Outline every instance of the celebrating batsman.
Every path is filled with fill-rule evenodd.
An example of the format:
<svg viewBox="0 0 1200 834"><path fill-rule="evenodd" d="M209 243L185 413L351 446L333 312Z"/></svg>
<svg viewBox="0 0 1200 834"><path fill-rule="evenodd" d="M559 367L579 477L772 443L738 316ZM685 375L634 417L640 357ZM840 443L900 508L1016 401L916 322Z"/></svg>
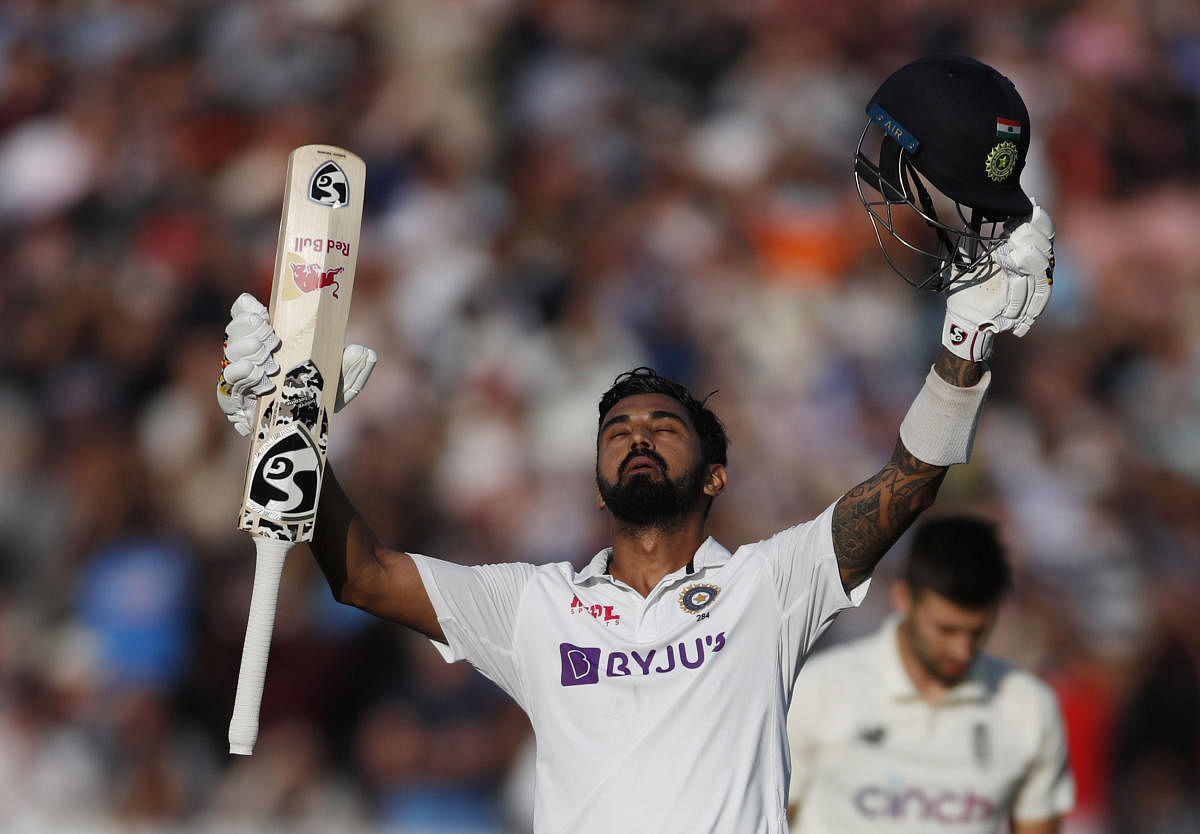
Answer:
<svg viewBox="0 0 1200 834"><path fill-rule="evenodd" d="M704 532L709 509L728 485L725 430L715 413L681 386L644 367L622 374L599 401L596 443L597 501L610 515L611 543L578 572L569 563L465 566L393 549L378 539L327 471L311 547L337 599L428 635L448 661L468 660L526 709L536 736L535 830L545 834L619 832L787 832L788 779L786 717L794 680L806 653L839 612L862 601L874 566L935 497L949 466L967 461L991 374L984 365L998 332L1026 333L1050 297L1052 223L1018 185L1029 141L1028 113L1011 82L987 66L959 57L910 63L886 81L869 103L870 120L856 155L855 178L886 258L907 279L946 294L941 352L903 421L891 460L812 519L731 552ZM235 424L247 424L241 393L259 391L269 373L255 345L230 341L238 359L225 369L224 409ZM270 339L245 300L236 307L231 332ZM867 135L879 137L879 153L868 153ZM911 236L924 229L928 243Z"/></svg>

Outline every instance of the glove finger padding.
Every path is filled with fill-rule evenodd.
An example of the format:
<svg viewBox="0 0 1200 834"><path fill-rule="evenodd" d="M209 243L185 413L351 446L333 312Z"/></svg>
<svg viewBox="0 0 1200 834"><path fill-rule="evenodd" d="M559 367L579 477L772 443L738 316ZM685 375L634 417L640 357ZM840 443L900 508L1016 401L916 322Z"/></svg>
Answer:
<svg viewBox="0 0 1200 834"><path fill-rule="evenodd" d="M1031 277L1032 288L1028 303L1022 312L1017 323L1013 328L1013 333L1019 337L1026 335L1037 318L1046 307L1052 294L1054 259L1052 254L1047 269L1039 275Z"/></svg>
<svg viewBox="0 0 1200 834"><path fill-rule="evenodd" d="M218 389L218 403L227 418L239 434L244 437L250 433L250 415L254 414L257 406L257 397L251 395L235 400L224 395Z"/></svg>
<svg viewBox="0 0 1200 834"><path fill-rule="evenodd" d="M334 410L339 411L361 391L367 382L378 360L376 352L362 345L352 344L347 346L343 352L341 374Z"/></svg>
<svg viewBox="0 0 1200 834"><path fill-rule="evenodd" d="M256 314L265 320L269 320L269 311L255 296L249 293L241 293L231 307L231 318L235 320L251 314Z"/></svg>
<svg viewBox="0 0 1200 834"><path fill-rule="evenodd" d="M226 364L222 372L222 377L232 396L257 395L267 393L274 389L274 384L267 375L264 366L254 363L250 360L236 360Z"/></svg>
<svg viewBox="0 0 1200 834"><path fill-rule="evenodd" d="M943 327L943 343L952 353L972 361L982 361L990 356L994 334L1011 330L1018 336L1024 336L1048 304L1052 286L1054 226L1048 215L1036 202L1029 219L1013 228L1007 240L994 251L988 261L969 271L953 276L947 295L947 312Z"/></svg>
<svg viewBox="0 0 1200 834"><path fill-rule="evenodd" d="M230 338L226 343L224 352L226 359L230 362L249 362L255 367L261 369L264 375L271 376L278 372L280 366L271 353L275 348L268 343L261 342L252 337Z"/></svg>
<svg viewBox="0 0 1200 834"><path fill-rule="evenodd" d="M1026 278L1026 300L1019 310L1010 315L1016 320L1012 328L1014 334L1019 337L1026 335L1037 318L1047 306L1052 292L1054 261L1053 245L1054 225L1048 214L1035 202L1030 219L1015 230L1009 240L997 252L996 261L1006 272L1023 274Z"/></svg>
<svg viewBox="0 0 1200 834"><path fill-rule="evenodd" d="M244 436L250 432L258 396L272 391L275 385L271 378L280 371L280 366L272 354L280 345L280 341L270 324L267 310L252 294L244 293L235 300L230 310L231 319L226 328L221 375L218 380L217 397L219 407L240 434Z"/></svg>
<svg viewBox="0 0 1200 834"><path fill-rule="evenodd" d="M253 341L266 346L272 350L280 344L280 340L273 330L269 321L255 312L238 318L232 319L226 330L226 339Z"/></svg>

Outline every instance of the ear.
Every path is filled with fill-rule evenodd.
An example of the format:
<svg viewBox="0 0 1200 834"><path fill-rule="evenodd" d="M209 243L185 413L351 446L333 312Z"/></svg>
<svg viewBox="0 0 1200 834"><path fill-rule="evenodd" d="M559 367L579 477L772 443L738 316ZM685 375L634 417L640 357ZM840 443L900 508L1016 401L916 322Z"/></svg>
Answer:
<svg viewBox="0 0 1200 834"><path fill-rule="evenodd" d="M720 464L712 464L709 468L709 473L703 489L704 494L712 498L714 498L724 491L727 485L727 471L725 466Z"/></svg>
<svg viewBox="0 0 1200 834"><path fill-rule="evenodd" d="M912 609L913 599L911 588L904 581L900 580L893 583L891 587L891 598L893 606L898 613L905 617L909 615Z"/></svg>
<svg viewBox="0 0 1200 834"><path fill-rule="evenodd" d="M598 485L596 488L596 500L598 509L602 511L606 509L606 504L601 494Z"/></svg>

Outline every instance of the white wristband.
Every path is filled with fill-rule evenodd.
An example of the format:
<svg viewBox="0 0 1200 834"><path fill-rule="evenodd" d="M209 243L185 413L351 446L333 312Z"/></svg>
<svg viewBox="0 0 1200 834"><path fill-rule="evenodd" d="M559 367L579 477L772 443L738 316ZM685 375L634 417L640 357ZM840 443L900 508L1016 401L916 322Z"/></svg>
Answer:
<svg viewBox="0 0 1200 834"><path fill-rule="evenodd" d="M978 383L971 387L958 387L944 380L931 368L922 387L901 424L900 437L906 449L917 458L927 463L942 466L968 462L970 455L978 419L991 379L991 372L986 370Z"/></svg>

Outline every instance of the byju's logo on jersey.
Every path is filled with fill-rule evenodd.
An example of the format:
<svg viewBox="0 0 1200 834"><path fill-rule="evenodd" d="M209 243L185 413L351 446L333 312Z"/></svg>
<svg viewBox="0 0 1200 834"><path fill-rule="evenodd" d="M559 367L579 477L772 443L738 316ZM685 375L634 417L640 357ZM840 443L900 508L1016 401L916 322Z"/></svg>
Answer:
<svg viewBox="0 0 1200 834"><path fill-rule="evenodd" d="M693 640L651 649L644 653L634 649L628 652L612 650L607 652L598 647L578 646L567 642L560 643L561 683L564 687L599 683L601 678L616 678L670 674L679 669L698 669L706 660L722 650L726 644L726 634L721 632L715 635L698 636Z"/></svg>
<svg viewBox="0 0 1200 834"><path fill-rule="evenodd" d="M596 647L581 647L563 642L560 646L560 651L562 666L561 681L562 687L598 683L600 667L601 649Z"/></svg>

